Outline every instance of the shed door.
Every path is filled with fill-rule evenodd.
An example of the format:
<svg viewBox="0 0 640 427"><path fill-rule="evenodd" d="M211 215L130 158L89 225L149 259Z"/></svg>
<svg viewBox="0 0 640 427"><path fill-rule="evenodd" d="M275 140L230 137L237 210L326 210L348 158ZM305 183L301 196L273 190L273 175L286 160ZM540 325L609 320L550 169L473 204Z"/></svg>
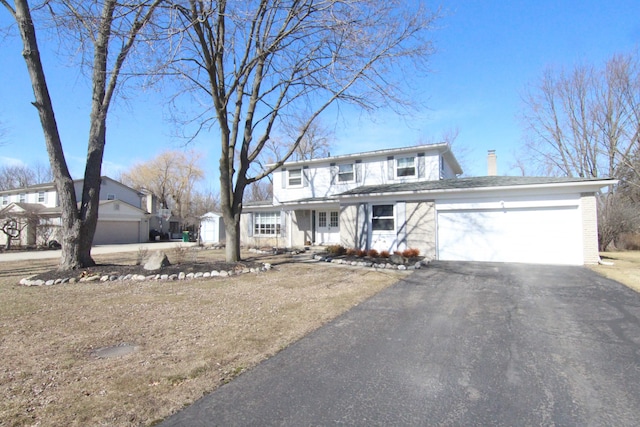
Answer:
<svg viewBox="0 0 640 427"><path fill-rule="evenodd" d="M437 216L438 240L438 259L445 260L539 263L544 264L566 264L579 265L583 264L581 217L577 206L567 207L484 210L439 211Z"/></svg>

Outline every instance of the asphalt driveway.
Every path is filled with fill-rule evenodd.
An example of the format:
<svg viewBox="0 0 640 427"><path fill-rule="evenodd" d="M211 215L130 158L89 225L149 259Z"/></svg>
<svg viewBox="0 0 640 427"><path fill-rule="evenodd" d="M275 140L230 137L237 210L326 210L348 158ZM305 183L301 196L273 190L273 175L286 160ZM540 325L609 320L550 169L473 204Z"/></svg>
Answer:
<svg viewBox="0 0 640 427"><path fill-rule="evenodd" d="M312 426L336 424L351 425L528 425L633 426L640 420L640 295L616 282L601 277L585 268L507 264L440 262L414 274L362 304L167 420L161 426L263 425Z"/></svg>

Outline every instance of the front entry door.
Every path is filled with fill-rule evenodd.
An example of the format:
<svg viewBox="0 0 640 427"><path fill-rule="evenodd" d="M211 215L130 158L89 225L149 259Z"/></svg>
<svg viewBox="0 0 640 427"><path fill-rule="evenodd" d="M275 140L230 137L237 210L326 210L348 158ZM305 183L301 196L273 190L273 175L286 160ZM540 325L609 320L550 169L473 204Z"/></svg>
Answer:
<svg viewBox="0 0 640 427"><path fill-rule="evenodd" d="M339 225L339 211L316 211L316 239L318 244L338 244L340 240Z"/></svg>

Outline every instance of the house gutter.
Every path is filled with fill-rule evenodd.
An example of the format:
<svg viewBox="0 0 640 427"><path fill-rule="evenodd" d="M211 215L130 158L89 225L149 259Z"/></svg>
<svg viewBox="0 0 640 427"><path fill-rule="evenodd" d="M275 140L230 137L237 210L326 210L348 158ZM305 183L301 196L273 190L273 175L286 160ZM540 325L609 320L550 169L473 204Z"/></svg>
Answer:
<svg viewBox="0 0 640 427"><path fill-rule="evenodd" d="M541 190L558 188L561 189L572 189L592 191L594 192L611 185L615 185L620 181L615 180L605 180L562 183L532 184L482 187L453 188L445 189L422 190L400 191L359 194L350 194L342 195L340 194L333 196L340 200L358 198L358 199L375 197L408 196L412 196L417 197L427 195L453 195L469 193L484 193L519 190Z"/></svg>

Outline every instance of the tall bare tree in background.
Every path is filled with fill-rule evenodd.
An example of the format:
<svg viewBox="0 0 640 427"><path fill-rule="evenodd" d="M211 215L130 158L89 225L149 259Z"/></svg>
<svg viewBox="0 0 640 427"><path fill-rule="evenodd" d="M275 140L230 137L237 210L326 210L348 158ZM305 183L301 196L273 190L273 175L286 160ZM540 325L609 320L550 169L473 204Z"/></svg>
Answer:
<svg viewBox="0 0 640 427"><path fill-rule="evenodd" d="M32 167L23 165L4 166L0 167L0 190L7 190L27 187L38 184L49 183L52 181L52 174L50 168L42 164L38 163Z"/></svg>
<svg viewBox="0 0 640 427"><path fill-rule="evenodd" d="M183 58L175 67L201 103L203 95L209 98L208 107L199 117L209 117L220 132L220 173L221 207L227 235L226 258L229 262L240 260L240 219L245 188L252 183L261 180L283 164L297 149L320 114L338 102L347 102L364 109L373 109L384 105L397 107L405 105L410 96L401 90L405 75L426 72L426 62L433 50L429 35L438 13L427 9L421 1L387 0L291 0L201 1L191 0L174 4L175 15L172 24L178 58ZM254 166L270 138L296 120L300 125L287 151L266 169L256 172Z"/></svg>
<svg viewBox="0 0 640 427"><path fill-rule="evenodd" d="M611 188L599 198L599 248L604 251L621 233L637 231L640 221L636 201L630 194L637 194L640 187L640 164L637 160L640 153L640 72L638 57L634 55L615 55L601 68L590 66L578 66L568 72L547 71L538 85L531 89L525 96L526 149L522 163L534 166L536 174L591 178L612 177L622 180L619 188Z"/></svg>
<svg viewBox="0 0 640 427"><path fill-rule="evenodd" d="M334 139L334 135L331 129L323 125L321 121L318 119L309 125L303 136L299 141L292 156L293 160L308 160L316 158L329 157ZM289 141L296 141L298 136L306 123L301 123L293 128L291 132L287 132ZM280 159L282 156L278 156Z"/></svg>
<svg viewBox="0 0 640 427"><path fill-rule="evenodd" d="M200 165L202 155L194 151L185 152L181 151L165 151L149 161L135 164L120 176L120 181L125 184L140 191L145 191L155 196L162 207L171 209L173 215L183 218L189 218L192 211L192 201L195 185L204 178L204 173Z"/></svg>
<svg viewBox="0 0 640 427"><path fill-rule="evenodd" d="M60 34L72 43L71 52L80 51L82 66L87 66L91 76L91 110L88 114L90 125L84 181L80 203L78 207L73 180L68 169L40 54L32 12L27 0L14 0L14 7L6 0L0 0L2 4L15 20L23 43L23 55L28 70L35 99L34 105L40 118L51 168L62 211L62 254L59 268L65 270L95 265L91 255L91 247L96 228L103 156L105 147L107 115L116 91L120 87L119 78L126 75L125 61L136 45L136 40L142 37L154 12L161 0L139 1L124 3L113 0L96 1L70 0L48 1L38 16L44 26L53 23Z"/></svg>

